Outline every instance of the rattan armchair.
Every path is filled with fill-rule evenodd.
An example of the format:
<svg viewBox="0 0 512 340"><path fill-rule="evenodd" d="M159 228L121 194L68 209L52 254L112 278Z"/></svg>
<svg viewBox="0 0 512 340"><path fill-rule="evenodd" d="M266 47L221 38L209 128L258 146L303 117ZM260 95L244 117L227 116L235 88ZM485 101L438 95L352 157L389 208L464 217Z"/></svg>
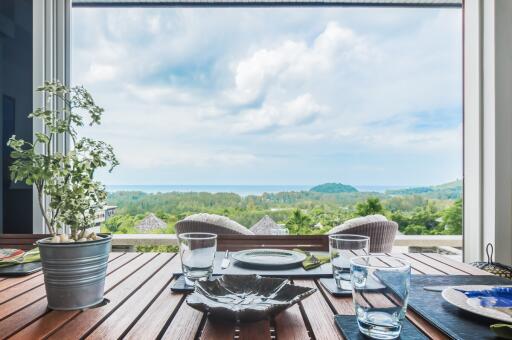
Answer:
<svg viewBox="0 0 512 340"><path fill-rule="evenodd" d="M370 253L384 253L391 252L396 234L398 230L398 224L393 221L375 221L344 228L335 227L327 234L352 234L368 236L370 239Z"/></svg>
<svg viewBox="0 0 512 340"><path fill-rule="evenodd" d="M219 235L253 235L255 234L240 224L224 216L203 213L189 216L182 220L176 223L175 228L177 234L195 232L204 232L213 233Z"/></svg>

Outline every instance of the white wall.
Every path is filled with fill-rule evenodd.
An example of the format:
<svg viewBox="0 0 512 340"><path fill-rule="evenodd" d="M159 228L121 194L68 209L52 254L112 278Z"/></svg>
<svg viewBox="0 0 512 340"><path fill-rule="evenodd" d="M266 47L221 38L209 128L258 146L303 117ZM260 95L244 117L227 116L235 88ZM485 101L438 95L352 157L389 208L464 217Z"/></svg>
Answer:
<svg viewBox="0 0 512 340"><path fill-rule="evenodd" d="M484 151L490 152L494 158L490 157L490 162L485 164L484 171L489 171L483 175L493 181L487 186L491 192L494 188L493 198L485 207L484 213L494 217L494 221L489 217L489 224L485 225L484 244L488 242L494 242L496 250L496 261L512 264L512 258L512 1L508 0L485 1L484 14L490 23L484 27L484 37L488 37L492 40L488 48L484 49L484 57L489 59L485 63L489 81L484 84L490 88L484 98L484 128L488 133L484 141L492 145L484 145ZM490 11L487 16L486 11Z"/></svg>
<svg viewBox="0 0 512 340"><path fill-rule="evenodd" d="M464 12L465 38L464 59L464 126L465 147L464 174L465 178L464 197L465 208L464 217L464 261L483 260L485 245L490 242L495 246L495 255L496 261L512 264L512 38L512 0L466 0Z"/></svg>

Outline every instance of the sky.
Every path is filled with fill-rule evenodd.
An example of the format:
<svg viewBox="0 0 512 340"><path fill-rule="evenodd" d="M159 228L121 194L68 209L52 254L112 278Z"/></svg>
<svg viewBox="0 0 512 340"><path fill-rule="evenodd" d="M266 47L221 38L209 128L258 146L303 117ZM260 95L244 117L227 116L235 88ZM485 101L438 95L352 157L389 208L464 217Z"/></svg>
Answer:
<svg viewBox="0 0 512 340"><path fill-rule="evenodd" d="M121 163L112 174L101 172L96 176L107 184L198 184L313 185L326 182L339 182L356 185L432 185L462 178L462 38L460 9L392 8L295 8L74 8L72 22L72 84L85 86L105 110L101 126L81 130L83 134L112 144Z"/></svg>

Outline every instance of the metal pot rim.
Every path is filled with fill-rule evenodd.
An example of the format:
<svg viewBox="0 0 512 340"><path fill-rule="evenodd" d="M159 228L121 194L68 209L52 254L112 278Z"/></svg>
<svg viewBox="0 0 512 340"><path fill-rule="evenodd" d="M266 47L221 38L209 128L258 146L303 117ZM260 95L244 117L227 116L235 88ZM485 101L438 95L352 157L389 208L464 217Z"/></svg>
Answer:
<svg viewBox="0 0 512 340"><path fill-rule="evenodd" d="M82 247L99 244L100 243L110 242L112 238L111 234L105 233L99 233L96 235L104 237L102 238L104 239L80 242L64 243L58 243L44 242L50 239L52 238L50 237L49 237L36 241L37 246L50 247Z"/></svg>

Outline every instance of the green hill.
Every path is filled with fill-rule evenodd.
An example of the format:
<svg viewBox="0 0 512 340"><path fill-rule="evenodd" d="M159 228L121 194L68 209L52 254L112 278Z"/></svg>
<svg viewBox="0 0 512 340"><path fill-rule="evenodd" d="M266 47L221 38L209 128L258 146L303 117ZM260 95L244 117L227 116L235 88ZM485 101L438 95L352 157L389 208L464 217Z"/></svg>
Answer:
<svg viewBox="0 0 512 340"><path fill-rule="evenodd" d="M461 198L462 194L462 180L456 180L451 182L439 185L426 187L416 187L394 190L388 190L384 193L387 195L418 195L426 197L424 198L445 199L456 199Z"/></svg>
<svg viewBox="0 0 512 340"><path fill-rule="evenodd" d="M339 183L326 183L314 187L310 189L311 192L326 193L342 193L359 192L356 188L352 186Z"/></svg>
<svg viewBox="0 0 512 340"><path fill-rule="evenodd" d="M429 193L434 191L435 190L431 187L411 187L413 188L398 189L390 190L386 190L385 193L391 195L413 195Z"/></svg>
<svg viewBox="0 0 512 340"><path fill-rule="evenodd" d="M439 185L433 186L434 190L461 190L463 185L462 180L458 179L457 180L443 184Z"/></svg>

